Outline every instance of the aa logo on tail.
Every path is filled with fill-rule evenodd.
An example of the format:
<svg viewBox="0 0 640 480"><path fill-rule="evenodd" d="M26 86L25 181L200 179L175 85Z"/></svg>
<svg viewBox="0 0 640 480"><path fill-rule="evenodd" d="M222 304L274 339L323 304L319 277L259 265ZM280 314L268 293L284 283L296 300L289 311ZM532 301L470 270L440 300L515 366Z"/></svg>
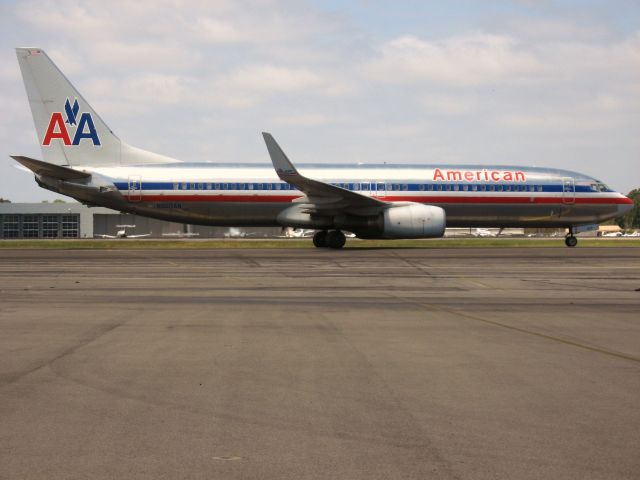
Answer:
<svg viewBox="0 0 640 480"><path fill-rule="evenodd" d="M100 146L101 144L90 112L82 112L78 118L79 110L79 105L77 97L72 104L67 98L64 109L66 117L65 119L62 112L53 112L50 119L43 141L43 146L49 146L52 140L56 139L60 139L65 146L78 146L83 139L91 140L94 146Z"/></svg>

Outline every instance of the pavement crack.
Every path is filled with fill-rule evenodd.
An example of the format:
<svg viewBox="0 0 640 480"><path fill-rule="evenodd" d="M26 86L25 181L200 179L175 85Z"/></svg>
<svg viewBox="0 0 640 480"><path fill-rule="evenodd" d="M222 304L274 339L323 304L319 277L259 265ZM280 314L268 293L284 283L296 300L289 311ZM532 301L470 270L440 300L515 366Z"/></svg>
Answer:
<svg viewBox="0 0 640 480"><path fill-rule="evenodd" d="M124 324L127 321L123 321L116 323L108 323L97 326L85 333L75 344L60 351L52 357L39 362L24 369L4 374L0 374L0 386L6 386L16 382L28 375L51 365L57 361L72 354Z"/></svg>
<svg viewBox="0 0 640 480"><path fill-rule="evenodd" d="M531 330L484 318L477 315L459 311L459 310L447 308L439 305L428 304L397 296L387 292L388 296L408 302L426 309L444 312L456 315L471 320L533 336L557 342L566 345L598 353L625 360L640 363L640 358L636 357L632 355L607 349L603 347L588 344L560 337Z"/></svg>

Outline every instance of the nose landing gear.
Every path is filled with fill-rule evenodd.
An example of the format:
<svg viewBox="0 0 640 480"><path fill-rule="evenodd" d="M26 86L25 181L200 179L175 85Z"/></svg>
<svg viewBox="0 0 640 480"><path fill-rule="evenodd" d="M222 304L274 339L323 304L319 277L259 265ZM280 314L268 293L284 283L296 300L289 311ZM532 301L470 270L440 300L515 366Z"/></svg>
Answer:
<svg viewBox="0 0 640 480"><path fill-rule="evenodd" d="M344 234L339 230L325 231L327 230L320 230L314 234L313 239L313 243L315 247L320 248L326 247L334 249L340 249L344 246L346 242L346 238Z"/></svg>
<svg viewBox="0 0 640 480"><path fill-rule="evenodd" d="M568 247L574 247L578 244L578 239L574 236L572 227L569 227L569 232L565 238L565 245Z"/></svg>

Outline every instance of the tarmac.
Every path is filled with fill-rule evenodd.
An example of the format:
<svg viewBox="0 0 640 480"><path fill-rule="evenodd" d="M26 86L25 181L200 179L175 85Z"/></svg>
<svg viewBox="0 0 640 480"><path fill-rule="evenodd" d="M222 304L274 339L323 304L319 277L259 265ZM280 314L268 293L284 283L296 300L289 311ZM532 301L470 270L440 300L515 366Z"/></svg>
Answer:
<svg viewBox="0 0 640 480"><path fill-rule="evenodd" d="M540 479L640 479L640 248L556 248L537 249L362 249L337 251L309 249L223 250L0 250L0 479Z"/></svg>

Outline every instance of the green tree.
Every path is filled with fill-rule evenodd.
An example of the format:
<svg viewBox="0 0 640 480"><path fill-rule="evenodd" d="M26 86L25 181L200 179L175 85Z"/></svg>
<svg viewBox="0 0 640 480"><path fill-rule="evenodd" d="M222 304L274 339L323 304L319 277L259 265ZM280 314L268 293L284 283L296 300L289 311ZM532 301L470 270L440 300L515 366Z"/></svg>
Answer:
<svg viewBox="0 0 640 480"><path fill-rule="evenodd" d="M631 191L627 196L634 201L634 207L626 214L624 216L618 217L615 220L618 225L623 229L631 229L640 228L640 187Z"/></svg>
<svg viewBox="0 0 640 480"><path fill-rule="evenodd" d="M1 196L0 198L0 203L11 203L10 200L2 198Z"/></svg>

